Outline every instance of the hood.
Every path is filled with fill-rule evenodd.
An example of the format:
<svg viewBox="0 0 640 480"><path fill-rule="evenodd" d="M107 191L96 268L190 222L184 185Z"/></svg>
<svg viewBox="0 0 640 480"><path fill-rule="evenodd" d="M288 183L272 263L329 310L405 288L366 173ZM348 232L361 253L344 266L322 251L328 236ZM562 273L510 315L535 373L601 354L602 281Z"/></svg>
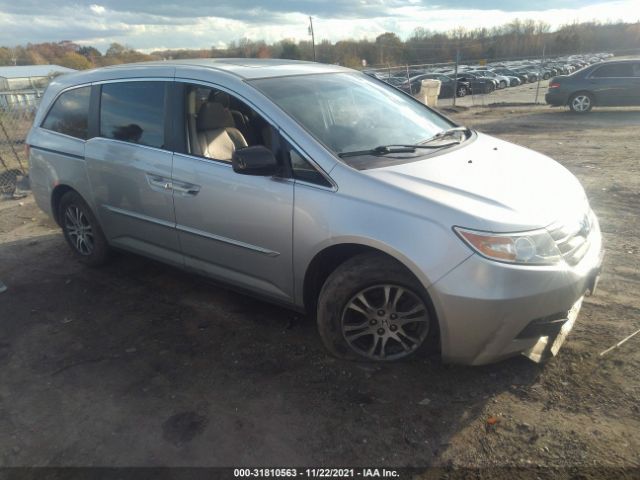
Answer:
<svg viewBox="0 0 640 480"><path fill-rule="evenodd" d="M475 141L468 139L468 145L440 155L414 162L363 171L372 177L457 212L452 218L455 225L495 232L521 231L545 227L555 222L580 217L589 209L584 191L577 178L557 162L546 156L520 146L478 133Z"/></svg>

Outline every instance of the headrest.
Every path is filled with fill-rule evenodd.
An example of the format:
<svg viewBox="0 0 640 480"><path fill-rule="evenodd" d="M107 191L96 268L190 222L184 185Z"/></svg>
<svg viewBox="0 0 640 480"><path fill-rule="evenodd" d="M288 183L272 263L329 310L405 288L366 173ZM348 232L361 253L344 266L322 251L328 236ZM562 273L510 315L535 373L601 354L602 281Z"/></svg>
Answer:
<svg viewBox="0 0 640 480"><path fill-rule="evenodd" d="M198 131L213 130L223 128L233 128L235 125L231 113L219 103L204 103L200 108L197 118L196 125Z"/></svg>
<svg viewBox="0 0 640 480"><path fill-rule="evenodd" d="M209 102L214 102L219 103L225 107L230 109L230 96L226 92L213 90L209 95Z"/></svg>

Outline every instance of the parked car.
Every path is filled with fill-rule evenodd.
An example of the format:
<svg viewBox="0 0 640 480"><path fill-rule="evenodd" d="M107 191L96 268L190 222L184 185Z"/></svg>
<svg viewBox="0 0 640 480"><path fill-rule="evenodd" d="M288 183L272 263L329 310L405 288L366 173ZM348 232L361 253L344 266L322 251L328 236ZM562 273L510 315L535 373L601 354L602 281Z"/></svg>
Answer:
<svg viewBox="0 0 640 480"><path fill-rule="evenodd" d="M494 79L486 77L480 74L472 73L464 71L459 73L457 77L459 81L466 82L470 85L471 92L474 94L486 94L495 91L497 82ZM455 73L448 74L454 78Z"/></svg>
<svg viewBox="0 0 640 480"><path fill-rule="evenodd" d="M405 77L391 76L392 77L383 78L382 80L387 83L393 86L397 87L404 83L407 79Z"/></svg>
<svg viewBox="0 0 640 480"><path fill-rule="evenodd" d="M55 219L76 258L94 267L107 261L111 247L132 251L200 274L316 317L321 337L329 351L342 358L381 361L401 359L436 347L446 361L479 365L522 353L536 360L556 351L575 319L585 293L594 291L603 254L599 224L576 177L547 156L460 126L406 94L365 74L337 66L280 60L237 59L194 59L117 66L56 77L46 90L28 137L32 187L37 204Z"/></svg>
<svg viewBox="0 0 640 480"><path fill-rule="evenodd" d="M439 98L449 98L453 97L455 88L457 98L458 97L463 97L471 92L471 88L469 82L460 81L456 84L454 80L450 77L445 75L426 73L410 78L408 82L406 81L400 85L400 89L411 94L417 94L420 90L422 80L430 79L441 80L441 85Z"/></svg>
<svg viewBox="0 0 640 480"><path fill-rule="evenodd" d="M508 76L513 76L519 79L521 83L525 83L529 82L529 75L523 72L518 72L512 69L504 67L495 68L495 72L501 75Z"/></svg>
<svg viewBox="0 0 640 480"><path fill-rule="evenodd" d="M522 83L521 79L517 76L506 75L502 74L502 76L507 78L509 81L509 87L512 87L521 85Z"/></svg>
<svg viewBox="0 0 640 480"><path fill-rule="evenodd" d="M475 70L472 70L468 73L478 73L486 77L492 78L496 80L498 89L502 89L510 86L510 82L508 78L502 75L500 75L491 70L485 69L479 69Z"/></svg>
<svg viewBox="0 0 640 480"><path fill-rule="evenodd" d="M610 61L600 62L567 76L558 76L551 79L545 98L547 103L553 106L568 106L575 113L587 113L595 106L629 106L640 105L640 60L628 60L626 61Z"/></svg>
<svg viewBox="0 0 640 480"><path fill-rule="evenodd" d="M538 79L538 73L530 68L528 67L516 67L518 68L514 68L515 72L522 73L526 75L528 80L528 82L536 82Z"/></svg>

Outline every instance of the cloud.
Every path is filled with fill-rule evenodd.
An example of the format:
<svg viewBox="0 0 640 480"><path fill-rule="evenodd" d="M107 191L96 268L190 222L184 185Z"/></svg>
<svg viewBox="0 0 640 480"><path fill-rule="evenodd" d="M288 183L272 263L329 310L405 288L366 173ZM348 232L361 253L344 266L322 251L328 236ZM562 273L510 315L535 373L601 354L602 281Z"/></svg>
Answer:
<svg viewBox="0 0 640 480"><path fill-rule="evenodd" d="M95 4L93 4L89 7L91 11L99 15L104 13L106 11L105 7Z"/></svg>
<svg viewBox="0 0 640 480"><path fill-rule="evenodd" d="M336 0L329 2L318 0L191 0L172 1L164 0L65 0L46 2L39 0L0 0L0 45L13 45L17 43L71 40L105 50L112 41L145 50L164 48L204 48L223 45L243 37L276 41L286 38L307 39L308 15L313 15L316 39L372 38L386 31L393 31L406 38L417 26L432 30L449 30L461 25L467 28L489 27L505 23L517 18L529 18L546 21L554 26L576 20L616 20L610 12L626 12L625 21L635 21L628 12L637 12L637 0L621 0L606 2L599 0L538 0L524 3L507 0Z"/></svg>
<svg viewBox="0 0 640 480"><path fill-rule="evenodd" d="M311 15L326 18L364 18L393 16L398 8L413 6L425 9L468 10L537 11L552 9L574 9L602 2L599 0L527 0L523 1L505 0L336 0L329 1L319 0L264 0L260 2L253 0L134 0L102 0L98 6L91 0L63 0L55 2L43 2L39 0L0 0L0 10L6 13L25 14L32 15L34 11L45 15L58 11L62 5L82 10L88 8L92 9L96 13L102 13L105 9L115 12L127 12L137 14L156 15L172 17L218 17L246 21L260 18L266 21L279 15L295 13L303 15Z"/></svg>

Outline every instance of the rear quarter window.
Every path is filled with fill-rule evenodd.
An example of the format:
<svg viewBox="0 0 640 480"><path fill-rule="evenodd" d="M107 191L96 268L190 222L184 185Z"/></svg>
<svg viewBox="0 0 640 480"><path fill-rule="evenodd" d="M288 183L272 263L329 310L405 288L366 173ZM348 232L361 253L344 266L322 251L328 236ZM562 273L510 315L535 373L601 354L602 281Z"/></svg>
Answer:
<svg viewBox="0 0 640 480"><path fill-rule="evenodd" d="M41 126L44 129L81 139L86 140L88 136L88 122L91 86L77 88L64 92L57 98L47 115Z"/></svg>

